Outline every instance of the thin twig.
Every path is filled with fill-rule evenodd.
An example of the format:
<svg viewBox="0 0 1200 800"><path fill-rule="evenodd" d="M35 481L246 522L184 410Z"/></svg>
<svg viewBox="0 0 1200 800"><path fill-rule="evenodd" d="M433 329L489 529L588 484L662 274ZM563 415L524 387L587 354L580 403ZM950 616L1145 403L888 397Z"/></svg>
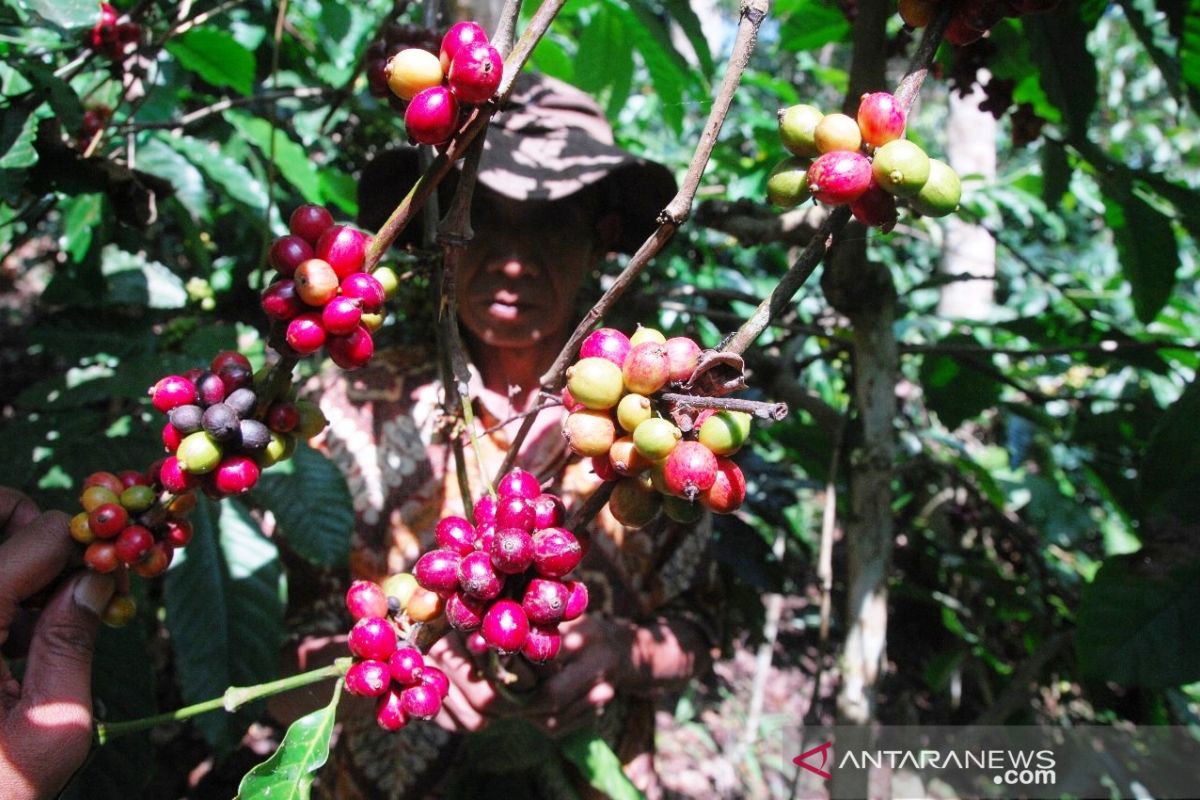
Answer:
<svg viewBox="0 0 1200 800"><path fill-rule="evenodd" d="M743 411L761 420L772 422L779 421L787 417L789 409L786 403L776 402L767 402L725 397L714 397L673 393L662 393L659 397L666 405L681 408L709 409Z"/></svg>

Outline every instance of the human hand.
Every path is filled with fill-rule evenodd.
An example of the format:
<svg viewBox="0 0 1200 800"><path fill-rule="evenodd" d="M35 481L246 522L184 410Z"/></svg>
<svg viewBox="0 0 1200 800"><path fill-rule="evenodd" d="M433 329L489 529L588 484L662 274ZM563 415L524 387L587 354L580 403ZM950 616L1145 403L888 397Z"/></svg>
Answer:
<svg viewBox="0 0 1200 800"><path fill-rule="evenodd" d="M442 670L449 680L450 690L443 702L441 711L435 720L441 727L454 732L472 732L484 729L491 718L513 714L517 708L487 678L474 657L469 653L458 634L451 631L432 645L425 657L426 662Z"/></svg>
<svg viewBox="0 0 1200 800"><path fill-rule="evenodd" d="M59 589L39 615L29 643L23 685L15 679L0 654L0 798L20 800L52 796L85 760L92 740L91 662L99 618L114 590L113 577L88 571ZM61 573L77 550L68 533L68 517L60 512L42 513L27 497L11 489L0 487L0 645L6 655L17 655L17 643L8 639L23 611L18 605L52 582Z"/></svg>

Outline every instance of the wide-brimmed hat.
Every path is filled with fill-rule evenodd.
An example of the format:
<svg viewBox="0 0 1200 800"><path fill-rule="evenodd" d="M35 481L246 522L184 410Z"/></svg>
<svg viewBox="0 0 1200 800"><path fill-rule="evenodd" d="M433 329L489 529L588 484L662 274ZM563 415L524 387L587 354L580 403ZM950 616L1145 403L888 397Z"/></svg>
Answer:
<svg viewBox="0 0 1200 800"><path fill-rule="evenodd" d="M611 209L619 215L622 227L614 249L632 253L656 227L656 217L677 190L673 174L663 165L634 155L615 145L612 131L600 106L589 95L562 81L531 73L519 75L508 101L493 115L487 131L477 182L502 196L523 201L559 200L606 181ZM382 152L364 170L359 182L360 225L376 230L413 184L418 174L416 148L407 147ZM452 189L458 176L455 170L442 184Z"/></svg>

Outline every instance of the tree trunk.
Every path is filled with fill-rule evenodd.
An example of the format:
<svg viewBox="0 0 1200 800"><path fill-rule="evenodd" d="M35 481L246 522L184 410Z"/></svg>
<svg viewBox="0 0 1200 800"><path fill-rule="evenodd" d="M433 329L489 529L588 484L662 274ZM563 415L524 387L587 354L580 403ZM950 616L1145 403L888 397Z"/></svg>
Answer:
<svg viewBox="0 0 1200 800"><path fill-rule="evenodd" d="M973 279L950 282L942 287L938 310L940 316L953 318L979 320L987 318L993 306L996 244L986 229L969 223L954 214L945 219L945 241L940 270L947 276L972 276ZM951 91L950 95L946 145L949 164L961 175L977 174L989 181L995 178L997 122L991 114L978 108L985 95L977 84L973 93L964 98Z"/></svg>

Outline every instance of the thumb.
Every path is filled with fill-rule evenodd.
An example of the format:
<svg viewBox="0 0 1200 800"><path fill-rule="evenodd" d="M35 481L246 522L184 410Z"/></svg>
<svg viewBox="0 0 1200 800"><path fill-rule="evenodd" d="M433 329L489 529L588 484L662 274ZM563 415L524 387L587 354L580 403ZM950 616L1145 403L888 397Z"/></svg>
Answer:
<svg viewBox="0 0 1200 800"><path fill-rule="evenodd" d="M22 696L22 704L44 704L65 709L64 704L84 708L89 725L91 717L91 671L92 655L100 616L116 588L112 576L88 571L61 589L40 615L29 650Z"/></svg>

